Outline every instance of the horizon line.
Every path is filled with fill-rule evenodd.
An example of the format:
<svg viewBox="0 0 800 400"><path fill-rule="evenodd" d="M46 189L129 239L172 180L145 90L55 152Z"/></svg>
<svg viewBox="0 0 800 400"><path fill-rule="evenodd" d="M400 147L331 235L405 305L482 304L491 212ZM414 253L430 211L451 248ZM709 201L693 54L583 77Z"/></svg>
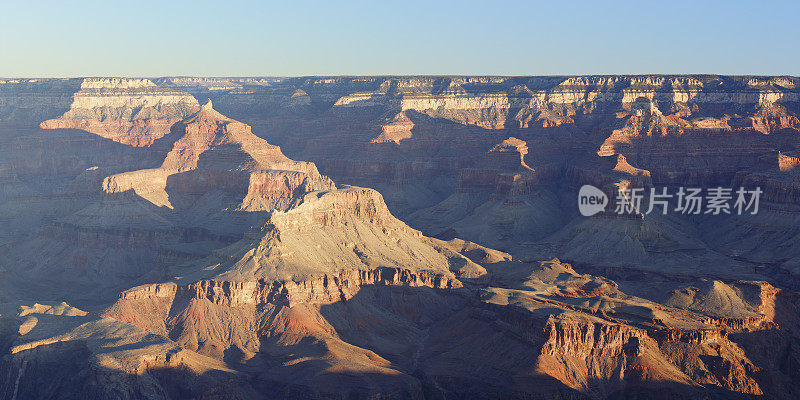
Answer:
<svg viewBox="0 0 800 400"><path fill-rule="evenodd" d="M136 79L183 78L226 79L260 78L267 79L321 78L370 78L393 77L405 78L424 77L439 77L443 78L460 77L505 78L522 78L531 77L554 78L577 77L615 77L638 76L662 76L667 77L671 76L712 77L716 76L733 77L783 77L800 79L800 75L784 74L737 74L715 73L591 73L589 74L347 74L293 75L172 75L94 75L72 76L0 76L1 80L16 79L25 79L29 80L40 79L66 80L72 79L113 78Z"/></svg>

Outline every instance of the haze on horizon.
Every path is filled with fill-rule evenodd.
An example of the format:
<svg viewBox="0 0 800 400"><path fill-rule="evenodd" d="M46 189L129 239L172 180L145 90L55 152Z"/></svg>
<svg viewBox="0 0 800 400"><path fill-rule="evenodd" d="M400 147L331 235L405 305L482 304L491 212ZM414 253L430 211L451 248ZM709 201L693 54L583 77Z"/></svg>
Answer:
<svg viewBox="0 0 800 400"><path fill-rule="evenodd" d="M677 1L666 4L631 1L614 1L603 4L591 1L553 2L532 1L448 2L407 1L400 5L381 2L305 2L301 4L247 0L213 1L175 1L165 5L155 1L125 2L90 1L60 2L47 0L35 4L19 2L0 5L0 77L159 76L440 75L689 74L776 75L800 75L800 52L796 51L799 30L800 2L774 0L755 3L743 1Z"/></svg>

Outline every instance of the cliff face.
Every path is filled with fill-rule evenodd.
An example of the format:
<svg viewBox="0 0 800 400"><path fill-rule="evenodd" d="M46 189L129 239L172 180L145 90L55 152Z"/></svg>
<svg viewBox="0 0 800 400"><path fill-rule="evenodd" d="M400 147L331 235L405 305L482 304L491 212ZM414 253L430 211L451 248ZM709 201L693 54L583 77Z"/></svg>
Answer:
<svg viewBox="0 0 800 400"><path fill-rule="evenodd" d="M777 221L796 221L796 179L790 156L796 153L799 109L797 77L656 76L587 76L583 77L418 77L294 78L271 82L269 87L232 79L241 89L216 91L213 97L221 109L262 129L263 135L296 158L314 161L324 173L341 183L367 185L381 191L391 210L425 233L443 238L462 237L508 251L516 251L536 259L566 254L573 260L608 266L634 260L670 265L675 258L655 249L711 249L699 258L714 257L714 251L745 258L746 262L783 264L782 269L795 270L797 254L788 243L770 258L757 252L755 242L774 241L785 242L796 235L792 224ZM721 219L700 221L699 232L707 244L697 243L686 227L651 216L633 229L631 220L604 213L607 225L575 218L571 198L582 184L597 186L614 199L618 188L690 187L761 187L765 190L760 217L726 219L722 232L716 230ZM309 105L288 107L283 97L298 89L311 98ZM513 138L525 144L526 154L504 150L504 143ZM780 238L759 227L773 224L783 230ZM599 230L612 239L598 243L593 232ZM200 86L184 88L207 96ZM264 111L252 113L255 104L263 104ZM627 256L617 257L610 253L624 250Z"/></svg>
<svg viewBox="0 0 800 400"><path fill-rule="evenodd" d="M737 398L745 395L789 400L800 395L797 359L800 252L798 245L798 79L788 77L661 76L590 76L576 77L368 77L9 80L0 82L0 345L2 398L488 398ZM619 190L666 188L673 194L680 187L761 187L760 212L739 216L647 212L647 201L627 216L614 213L616 205L634 207L632 198L618 199ZM588 218L576 213L577 190L586 183L597 187L610 199L605 211ZM43 300L66 299L82 309ZM34 305L13 299L42 298Z"/></svg>
<svg viewBox="0 0 800 400"><path fill-rule="evenodd" d="M106 178L102 186L107 193L120 193L131 190L154 205L174 208L170 196L191 205L193 198L217 189L238 197L242 195L247 206L270 209L284 197L284 204L297 194L296 189L302 186L307 190L316 190L332 188L334 183L319 174L314 164L293 161L283 155L279 147L272 145L252 134L249 126L225 117L213 109L210 101L193 116L173 125L171 129L172 147L158 168L127 172Z"/></svg>
<svg viewBox="0 0 800 400"><path fill-rule="evenodd" d="M59 115L69 109L73 94L80 88L81 80L77 79L49 79L45 80L33 79L0 79L0 123L18 126L36 126L42 121Z"/></svg>
<svg viewBox="0 0 800 400"><path fill-rule="evenodd" d="M135 146L147 146L168 133L171 126L175 123L197 111L199 107L196 99L186 93L160 88L151 81L146 79L106 78L87 78L81 82L79 90L72 95L73 99L68 111L57 118L49 119L41 123L42 129L80 129L125 144Z"/></svg>
<svg viewBox="0 0 800 400"><path fill-rule="evenodd" d="M405 112L410 110L468 125L473 125L488 129L550 127L573 123L583 115L622 111L634 118L631 124L646 129L678 130L682 128L711 128L727 126L728 130L739 128L750 128L767 133L790 127L797 127L797 117L786 113L782 106L796 107L798 102L797 79L791 77L735 78L711 76L590 76L565 78L444 77L440 78L365 78L362 84L370 83L375 89L353 92L354 80L332 78L328 91L342 95L333 103L334 108L370 108L374 107L397 108ZM708 114L717 113L725 122L729 119L722 110L737 111L750 109L751 114L731 125L723 123L712 124ZM319 90L321 81L301 82L309 93Z"/></svg>
<svg viewBox="0 0 800 400"><path fill-rule="evenodd" d="M68 295L85 303L92 297L103 297L127 282L151 282L170 277L174 282L140 287L123 293L115 305L99 315L82 313L83 320L57 319L44 330L33 329L37 320L9 318L9 341L16 343L10 352L16 355L2 367L18 375L25 395L36 398L47 394L35 385L51 359L61 359L79 351L74 368L90 380L114 381L128 397L158 397L176 389L195 394L230 388L216 385L232 371L225 365L232 352L242 352L242 363L257 355L259 359L271 353L261 348L263 338L274 336L280 349L304 338L324 342L328 349L319 354L315 346L305 349L326 365L317 368L320 374L343 369L358 374L390 374L398 378L377 379L376 393L382 395L394 387L403 392L419 393L419 382L391 368L390 363L368 350L352 346L328 330L306 321L326 306L353 298L366 286L397 287L425 290L462 288L456 275L477 279L486 270L443 242L428 238L393 217L377 191L353 187L338 188L311 163L293 161L282 154L280 149L253 135L248 126L219 114L209 103L191 116L173 125L164 145L148 150L148 154L164 154L160 167L111 175L102 180L102 196L87 206L46 226L35 239L18 242L9 260L37 252L45 257L29 261L31 269L14 271L15 278L44 282L44 275L85 291ZM305 393L315 386L329 394L346 389L303 373L294 384L290 378L277 379L283 394ZM88 395L107 396L90 384L83 389L67 385L56 386L57 396ZM193 390L177 371L186 374L212 374ZM224 335L207 316L210 311L226 326ZM128 347L128 352L113 351L117 344ZM25 376L26 367L38 372ZM71 293L65 289L52 293Z"/></svg>
<svg viewBox="0 0 800 400"><path fill-rule="evenodd" d="M20 278L31 280L43 275L85 287L84 299L107 294L141 280L160 279L172 263L187 262L209 256L221 258L231 270L217 269L206 275L231 275L247 281L266 276L288 279L295 274L382 267L439 269L442 273L480 276L482 268L455 252L446 249L402 223L389 213L380 194L371 189L351 188L338 189L330 179L320 174L313 163L295 161L284 156L279 148L254 135L249 126L215 112L210 102L194 114L172 125L170 134L158 145L146 150L148 157L162 157L159 167L120 172L100 179L101 170L94 167L92 179L82 183L102 190L77 197L70 213L44 223L35 236L18 242L10 250L6 258L26 267L19 271ZM35 258L28 257L35 251L42 255ZM70 290L59 287L58 293ZM137 88L141 82L129 83Z"/></svg>
<svg viewBox="0 0 800 400"><path fill-rule="evenodd" d="M503 269L528 269L539 283L508 283L522 289L490 287L477 304L455 295L462 284L429 273L395 269L325 274L291 282L261 281L252 283L203 281L187 285L171 284L149 285L128 290L103 314L172 338L183 347L212 358L227 360L231 351L238 355L239 368L260 373L289 396L291 386L315 385L325 398L341 388L340 383L291 374L300 360L326 360L319 365L306 367L327 375L346 370L358 376L375 371L382 386L379 393L396 388L418 395L429 385L436 385L441 392L459 394L469 382L485 384L502 393L524 393L529 390L555 397L584 393L590 398L607 398L658 389L647 398L700 397L711 387L735 392L784 398L779 390L795 390L790 386L773 387L781 372L764 370L753 362L764 355L747 342L768 331L737 326L728 319L708 318L627 296L613 288L606 291L601 309L583 305L595 298L593 293L553 294L551 284L571 286L564 273L584 280L568 266L556 260L537 268L518 264L498 266ZM284 360L283 366L266 363L265 355ZM637 308L653 310L660 317L649 319ZM783 347L772 348L772 357L786 357ZM304 344L309 338L322 346L321 352ZM550 377L564 385L560 390L541 377ZM425 374L405 375L416 367ZM774 291L767 298L775 300Z"/></svg>

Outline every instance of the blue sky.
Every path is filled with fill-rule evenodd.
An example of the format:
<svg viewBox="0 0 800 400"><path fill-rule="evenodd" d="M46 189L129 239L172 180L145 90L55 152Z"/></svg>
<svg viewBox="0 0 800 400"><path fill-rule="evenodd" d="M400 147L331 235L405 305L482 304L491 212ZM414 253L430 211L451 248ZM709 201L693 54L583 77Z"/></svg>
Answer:
<svg viewBox="0 0 800 400"><path fill-rule="evenodd" d="M800 1L681 1L433 1L282 1L204 0L186 1L13 1L0 1L0 77L109 76L163 76L167 75L254 76L421 74L528 75L670 73L765 74L800 75Z"/></svg>

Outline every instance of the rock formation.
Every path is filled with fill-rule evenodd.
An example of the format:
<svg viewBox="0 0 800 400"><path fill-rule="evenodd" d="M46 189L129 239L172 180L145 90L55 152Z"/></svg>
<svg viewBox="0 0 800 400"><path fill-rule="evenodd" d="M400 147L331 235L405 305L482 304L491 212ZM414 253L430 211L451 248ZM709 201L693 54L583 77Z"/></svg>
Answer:
<svg viewBox="0 0 800 400"><path fill-rule="evenodd" d="M800 316L799 177L800 81L793 77L700 76L176 78L98 78L51 80L0 80L0 360L1 398L260 399L287 398L347 399L522 398L584 399L745 398L793 399L800 396ZM618 193L627 189L678 191L678 187L762 189L758 214L691 215L674 211L677 199L668 201L669 214ZM593 185L609 197L606 209L589 218L578 214L576 196L581 185ZM634 210L624 215L614 211L617 205Z"/></svg>
<svg viewBox="0 0 800 400"><path fill-rule="evenodd" d="M196 111L198 107L197 100L186 93L159 87L149 80L145 79L103 78L88 78L83 80L78 91L74 93L72 102L67 112L57 118L47 120L41 123L42 129L81 129L124 144L135 146L148 146L169 132L170 127L176 122Z"/></svg>

